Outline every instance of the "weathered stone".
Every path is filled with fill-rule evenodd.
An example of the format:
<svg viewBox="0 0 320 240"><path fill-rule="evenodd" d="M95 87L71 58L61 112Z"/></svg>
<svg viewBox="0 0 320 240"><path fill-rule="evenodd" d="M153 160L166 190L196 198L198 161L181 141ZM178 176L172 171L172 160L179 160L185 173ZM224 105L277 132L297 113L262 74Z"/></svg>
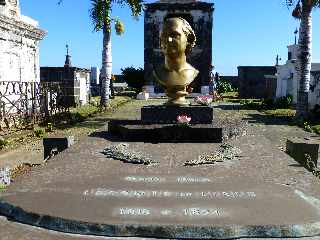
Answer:
<svg viewBox="0 0 320 240"><path fill-rule="evenodd" d="M216 120L214 124L192 124L187 126L176 124L156 124L144 123L138 120L113 120L108 123L108 129L109 133L120 138L124 141L160 142L185 142L220 143L230 138L244 135L246 130L246 126L245 122L239 121L226 121Z"/></svg>
<svg viewBox="0 0 320 240"><path fill-rule="evenodd" d="M44 154L44 160L46 160L52 156L68 148L72 145L74 144L74 138L73 136L70 136L66 137L59 137L43 138Z"/></svg>
<svg viewBox="0 0 320 240"><path fill-rule="evenodd" d="M177 123L177 117L180 115L186 115L191 118L190 124L208 124L212 123L213 119L213 108L208 106L178 106L180 107L174 106L167 106L163 105L161 106L144 106L141 110L141 119L143 123L155 123L153 124L162 123Z"/></svg>
<svg viewBox="0 0 320 240"><path fill-rule="evenodd" d="M286 148L286 152L293 158L298 162L304 166L308 166L308 165L307 161L311 161L313 162L315 167L319 166L318 165L319 147L319 142L317 141L312 140L308 138L303 138L305 139L299 138L290 138L292 139L287 139Z"/></svg>
<svg viewBox="0 0 320 240"><path fill-rule="evenodd" d="M260 132L255 135L250 135L228 142L242 150L239 160L229 160L234 163L228 166L227 161L213 165L190 167L182 166L189 159L195 159L204 153L217 150L218 144L190 144L186 143L172 144L163 143L155 144L136 142L130 143L130 150L145 152L153 158L159 160L159 164L155 166L136 165L123 163L119 161L110 161L102 152L106 147L114 145L107 136L98 135L85 138L70 149L56 156L55 160L38 169L18 178L1 194L0 215L8 216L12 220L60 231L92 235L122 236L128 238L132 236L169 238L174 239L211 239L274 238L285 239L289 237L318 236L320 232L319 197L320 182L304 169L294 166L294 160L274 146Z"/></svg>
<svg viewBox="0 0 320 240"><path fill-rule="evenodd" d="M238 178L228 181L199 176L172 174L139 175L114 173L110 173L104 176L103 181L93 176L84 176L79 179L64 181L62 178L50 183L53 187L39 186L31 190L5 195L0 201L0 214L8 217L12 220L36 226L69 233L109 236L143 236L168 238L217 239L227 239L243 237L273 237L277 238L304 236L309 233L320 234L320 221L319 206L315 203L319 200L306 195L300 191L293 191L284 186L267 183L261 183L251 180Z"/></svg>

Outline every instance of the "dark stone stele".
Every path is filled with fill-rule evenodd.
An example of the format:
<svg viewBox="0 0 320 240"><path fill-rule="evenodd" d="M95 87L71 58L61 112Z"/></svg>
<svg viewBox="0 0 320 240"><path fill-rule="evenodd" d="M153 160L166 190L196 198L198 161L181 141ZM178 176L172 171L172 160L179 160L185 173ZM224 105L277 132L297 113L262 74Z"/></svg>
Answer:
<svg viewBox="0 0 320 240"><path fill-rule="evenodd" d="M166 106L162 105L158 106L150 105L152 106L145 106L141 108L141 118L142 122L147 123L166 123L164 124L173 123L177 123L177 117L180 115L186 115L192 118L190 124L211 124L213 120L213 108L208 106L202 106L198 105L194 106Z"/></svg>

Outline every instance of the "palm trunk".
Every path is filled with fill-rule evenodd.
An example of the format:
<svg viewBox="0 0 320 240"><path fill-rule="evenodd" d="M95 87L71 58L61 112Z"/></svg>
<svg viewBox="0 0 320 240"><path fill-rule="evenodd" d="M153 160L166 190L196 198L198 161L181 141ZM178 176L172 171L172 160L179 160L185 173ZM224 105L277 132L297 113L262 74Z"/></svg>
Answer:
<svg viewBox="0 0 320 240"><path fill-rule="evenodd" d="M297 104L296 113L296 117L306 117L308 113L308 98L310 81L311 61L312 36L312 18L311 13L312 7L310 3L308 5L307 0L303 0L302 3L302 12L300 25L299 42L299 46L297 64L297 77L299 81L298 86Z"/></svg>
<svg viewBox="0 0 320 240"><path fill-rule="evenodd" d="M101 80L101 100L100 105L103 107L107 106L109 102L110 98L110 85L112 70L112 61L111 40L111 30L110 26L106 23L103 29L103 44L102 59Z"/></svg>

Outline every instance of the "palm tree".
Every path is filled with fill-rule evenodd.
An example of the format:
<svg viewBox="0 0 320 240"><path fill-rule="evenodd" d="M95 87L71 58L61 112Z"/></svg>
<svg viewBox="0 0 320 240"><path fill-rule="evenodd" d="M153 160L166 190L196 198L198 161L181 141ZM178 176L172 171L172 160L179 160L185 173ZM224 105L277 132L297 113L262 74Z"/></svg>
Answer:
<svg viewBox="0 0 320 240"><path fill-rule="evenodd" d="M298 48L297 65L297 76L299 80L298 87L298 91L296 113L296 117L300 118L302 117L306 117L308 113L308 97L310 81L311 62L312 36L312 17L311 13L313 8L320 7L320 0L286 0L287 5L291 6L297 2L296 6L293 11L292 16L300 20Z"/></svg>
<svg viewBox="0 0 320 240"><path fill-rule="evenodd" d="M118 35L121 35L124 31L124 27L120 20L111 18L111 14L112 6L114 3L123 5L127 4L131 10L132 16L137 17L141 14L142 8L143 0L91 0L92 4L92 7L90 11L90 15L93 22L95 31L103 30L103 47L102 56L101 83L101 100L100 105L103 107L107 106L109 101L110 89L110 82L112 74L112 63L111 40L111 24L113 20L115 23L115 28Z"/></svg>
<svg viewBox="0 0 320 240"><path fill-rule="evenodd" d="M108 105L110 92L110 82L112 74L112 62L111 39L111 23L115 21L115 29L117 34L120 35L124 32L124 26L120 20L116 18L111 17L112 4L128 5L130 7L131 13L133 17L137 17L141 14L143 5L143 0L91 0L92 6L90 10L90 16L94 25L94 30L97 31L103 30L103 48L102 55L101 82L101 100L100 104L103 108ZM62 4L63 0L58 0L58 4Z"/></svg>

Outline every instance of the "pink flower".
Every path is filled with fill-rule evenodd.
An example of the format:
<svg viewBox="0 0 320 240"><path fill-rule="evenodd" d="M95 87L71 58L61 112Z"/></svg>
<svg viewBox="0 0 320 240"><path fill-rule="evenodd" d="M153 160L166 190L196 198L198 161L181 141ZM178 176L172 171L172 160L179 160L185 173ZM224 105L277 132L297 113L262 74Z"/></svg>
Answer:
<svg viewBox="0 0 320 240"><path fill-rule="evenodd" d="M213 99L212 96L198 96L195 98L195 102L203 105L210 105L208 104L212 103Z"/></svg>
<svg viewBox="0 0 320 240"><path fill-rule="evenodd" d="M191 120L191 117L189 117L186 115L179 115L177 118L178 123L184 124L188 124Z"/></svg>

